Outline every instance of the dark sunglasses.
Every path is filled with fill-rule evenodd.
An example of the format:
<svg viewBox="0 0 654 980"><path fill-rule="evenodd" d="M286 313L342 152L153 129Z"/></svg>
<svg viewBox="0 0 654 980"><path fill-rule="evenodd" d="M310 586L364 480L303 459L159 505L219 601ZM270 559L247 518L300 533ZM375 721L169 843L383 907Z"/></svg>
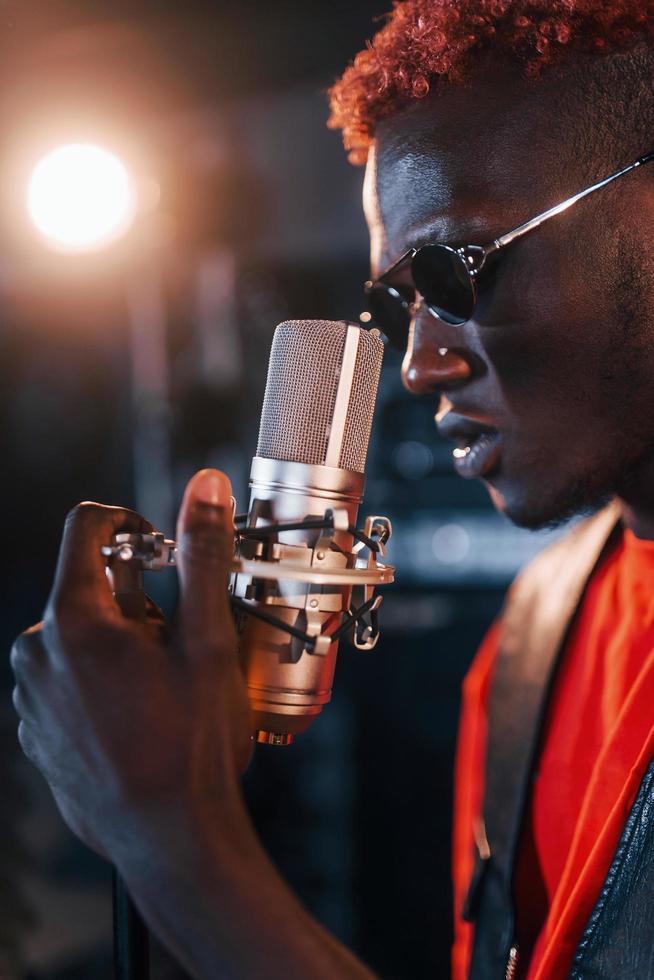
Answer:
<svg viewBox="0 0 654 980"><path fill-rule="evenodd" d="M360 320L380 330L387 338L390 344L402 351L406 350L410 323L421 300L433 316L453 325L462 325L473 317L477 302L480 277L495 261L498 253L516 240L569 208L579 200L625 174L654 159L653 151L639 158L633 163L574 195L485 245L463 245L427 244L419 248L411 248L391 267L376 280L366 282L364 288L369 310L361 315ZM408 268L413 284L402 284L392 281Z"/></svg>

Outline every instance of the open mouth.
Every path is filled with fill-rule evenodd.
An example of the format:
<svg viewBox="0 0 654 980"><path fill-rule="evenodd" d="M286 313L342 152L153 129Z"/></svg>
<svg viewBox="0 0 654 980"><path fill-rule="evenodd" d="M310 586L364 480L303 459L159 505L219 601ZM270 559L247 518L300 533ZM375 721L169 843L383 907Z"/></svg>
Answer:
<svg viewBox="0 0 654 980"><path fill-rule="evenodd" d="M457 473L464 478L473 479L487 476L497 467L501 453L502 438L498 430L474 421L469 418L450 411L438 418L438 428L441 435L457 444L453 452L454 467Z"/></svg>
<svg viewBox="0 0 654 980"><path fill-rule="evenodd" d="M470 440L467 445L458 447L453 450L454 466L458 474L467 479L477 478L489 475L498 464L501 448L501 437L498 431L482 433Z"/></svg>

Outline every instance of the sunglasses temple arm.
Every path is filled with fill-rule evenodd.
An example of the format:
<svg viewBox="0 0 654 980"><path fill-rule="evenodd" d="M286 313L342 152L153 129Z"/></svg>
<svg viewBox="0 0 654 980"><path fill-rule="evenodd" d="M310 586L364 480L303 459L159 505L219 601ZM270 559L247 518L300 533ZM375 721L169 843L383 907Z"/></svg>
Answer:
<svg viewBox="0 0 654 980"><path fill-rule="evenodd" d="M633 163L587 188L496 239L484 249L487 255L505 247L513 241L538 227L546 221L568 209L582 198L607 185L621 176L654 159L654 151L639 158Z"/></svg>

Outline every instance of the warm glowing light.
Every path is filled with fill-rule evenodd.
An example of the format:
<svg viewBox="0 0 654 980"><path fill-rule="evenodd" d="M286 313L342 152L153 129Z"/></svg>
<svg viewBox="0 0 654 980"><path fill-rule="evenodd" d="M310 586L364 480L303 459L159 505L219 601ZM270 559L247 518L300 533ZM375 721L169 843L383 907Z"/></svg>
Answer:
<svg viewBox="0 0 654 980"><path fill-rule="evenodd" d="M84 143L63 145L49 152L36 164L29 181L27 196L28 212L34 224L50 246L58 251L75 252L95 251L111 243L123 235L132 223L136 209L136 195L131 177L122 162L113 154L97 145Z"/></svg>

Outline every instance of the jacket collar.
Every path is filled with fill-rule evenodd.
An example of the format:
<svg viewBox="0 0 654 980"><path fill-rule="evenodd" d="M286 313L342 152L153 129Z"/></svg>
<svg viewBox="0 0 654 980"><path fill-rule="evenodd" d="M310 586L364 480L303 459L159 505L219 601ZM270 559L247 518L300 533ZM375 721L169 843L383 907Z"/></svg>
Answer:
<svg viewBox="0 0 654 980"><path fill-rule="evenodd" d="M488 734L484 811L484 827L480 835L480 853L475 878L479 894L472 900L477 909L471 978L497 977L507 960L514 933L512 879L515 854L537 746L556 665L588 581L620 524L619 506L614 503L575 527L566 537L542 553L516 581L509 592L504 614L499 653L493 676L488 712Z"/></svg>

